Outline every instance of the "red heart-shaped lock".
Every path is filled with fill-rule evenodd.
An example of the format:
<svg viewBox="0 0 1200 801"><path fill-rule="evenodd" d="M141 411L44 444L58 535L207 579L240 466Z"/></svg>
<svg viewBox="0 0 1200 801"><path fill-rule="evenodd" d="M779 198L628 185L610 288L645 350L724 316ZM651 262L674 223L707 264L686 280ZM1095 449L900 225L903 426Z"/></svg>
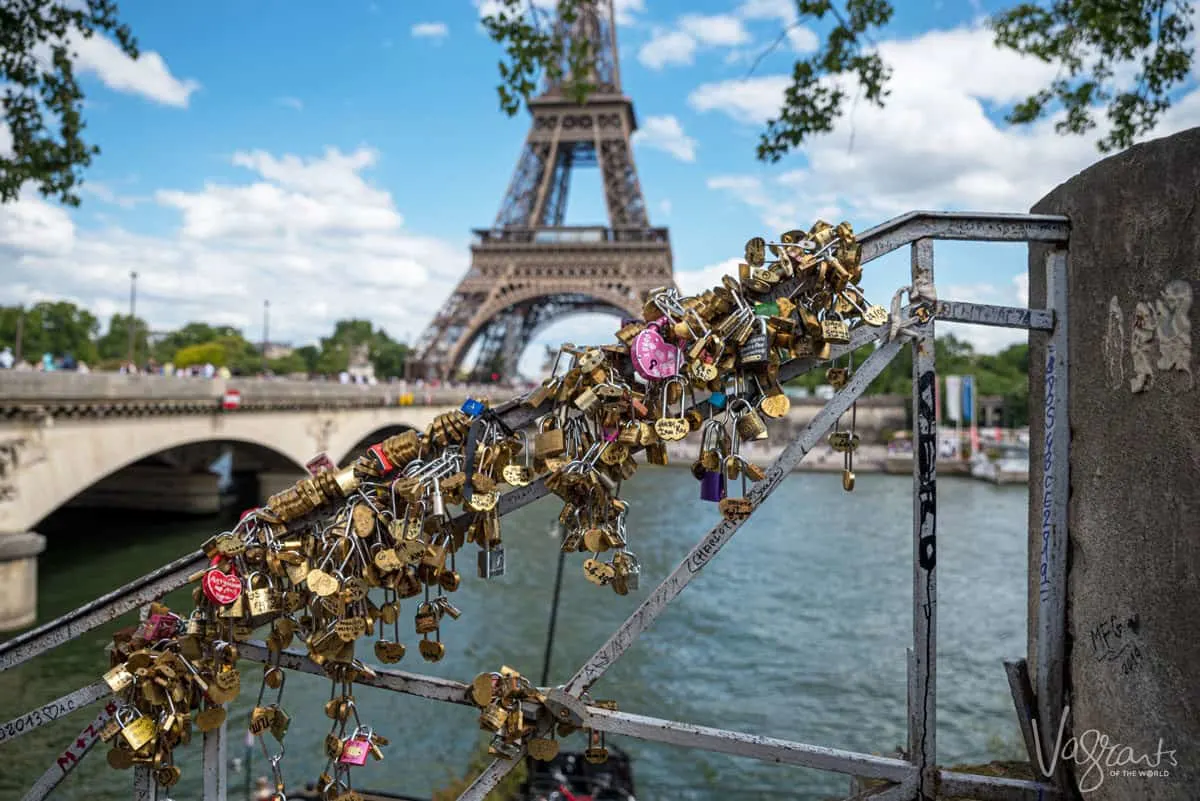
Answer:
<svg viewBox="0 0 1200 801"><path fill-rule="evenodd" d="M201 582L202 589L207 598L216 605L226 605L234 602L240 597L243 587L242 581L235 568L231 566L228 573L216 566L221 557L215 557L212 562L213 567L206 571Z"/></svg>

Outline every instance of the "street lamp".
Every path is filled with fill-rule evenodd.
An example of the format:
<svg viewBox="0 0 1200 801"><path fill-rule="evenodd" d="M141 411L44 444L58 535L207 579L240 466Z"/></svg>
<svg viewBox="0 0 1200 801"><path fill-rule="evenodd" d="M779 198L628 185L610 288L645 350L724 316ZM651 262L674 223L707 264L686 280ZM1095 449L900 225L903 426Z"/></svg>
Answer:
<svg viewBox="0 0 1200 801"><path fill-rule="evenodd" d="M263 326L262 349L262 368L264 375L267 371L267 352L269 340L269 300L264 300L263 305Z"/></svg>
<svg viewBox="0 0 1200 801"><path fill-rule="evenodd" d="M136 282L138 275L136 271L130 271L131 282L130 295L130 308L128 324L128 360L132 371L136 363L135 356L135 334Z"/></svg>

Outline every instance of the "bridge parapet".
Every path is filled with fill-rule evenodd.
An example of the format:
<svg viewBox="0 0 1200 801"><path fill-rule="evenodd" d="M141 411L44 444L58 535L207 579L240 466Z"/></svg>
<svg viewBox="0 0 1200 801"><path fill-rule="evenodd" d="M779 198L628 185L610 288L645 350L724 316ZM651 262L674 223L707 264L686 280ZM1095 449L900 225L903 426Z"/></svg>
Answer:
<svg viewBox="0 0 1200 801"><path fill-rule="evenodd" d="M215 379L148 375L129 375L110 373L22 372L0 371L0 404L54 404L117 401L128 403L179 401L216 402L229 390L240 391L244 405L272 407L294 403L306 406L325 404L355 406L414 405L459 405L466 396L507 395L512 391L493 386L420 388L402 384L359 385L330 382L250 378Z"/></svg>

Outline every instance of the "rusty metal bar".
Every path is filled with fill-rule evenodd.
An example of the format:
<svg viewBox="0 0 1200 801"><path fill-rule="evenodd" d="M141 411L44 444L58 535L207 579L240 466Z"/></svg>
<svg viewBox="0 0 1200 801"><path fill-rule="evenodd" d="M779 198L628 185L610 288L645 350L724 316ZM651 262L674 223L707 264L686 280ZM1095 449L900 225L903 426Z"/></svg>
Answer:
<svg viewBox="0 0 1200 801"><path fill-rule="evenodd" d="M909 755L919 771L917 798L921 800L935 797L936 669L937 588L936 583L936 462L937 446L935 400L937 382L934 353L934 329L932 321L913 343L913 444L913 648L909 651L908 672ZM922 238L911 246L913 286L933 286L933 241Z"/></svg>
<svg viewBox="0 0 1200 801"><path fill-rule="evenodd" d="M373 668L376 676L362 675L355 683L430 699L468 706L474 706L469 696L470 686L461 682L402 671ZM325 675L324 670L309 659L306 653L293 650L284 650L279 661L279 667L317 675ZM265 663L270 659L268 650L261 641L251 641L239 644L240 658Z"/></svg>
<svg viewBox="0 0 1200 801"><path fill-rule="evenodd" d="M939 301L936 305L936 315L941 321L964 323L995 327L1017 328L1048 331L1053 328L1054 314L1051 310L1033 309L972 303L957 301Z"/></svg>
<svg viewBox="0 0 1200 801"><path fill-rule="evenodd" d="M974 801L1054 801L1063 797L1061 792L1055 787L1038 782L942 770L937 772L939 792L938 798L968 798Z"/></svg>
<svg viewBox="0 0 1200 801"><path fill-rule="evenodd" d="M1038 718L1037 727L1043 750L1053 748L1060 718L1064 712L1066 597L1066 559L1068 539L1069 450L1068 379L1067 255L1065 250L1054 250L1045 258L1047 304L1055 312L1055 326L1046 343L1044 387L1044 433L1040 454L1043 470L1041 501L1041 540L1036 631L1036 667L1034 681ZM1056 777L1062 787L1065 776L1060 759Z"/></svg>
<svg viewBox="0 0 1200 801"><path fill-rule="evenodd" d="M57 787L80 763L99 740L99 734L116 710L116 702L110 701L100 713L58 756L54 765L47 769L23 796L22 801L44 801Z"/></svg>
<svg viewBox="0 0 1200 801"><path fill-rule="evenodd" d="M7 670L113 620L186 584L187 577L207 563L201 551L195 551L125 585L56 619L0 644L0 672Z"/></svg>
<svg viewBox="0 0 1200 801"><path fill-rule="evenodd" d="M1008 242L1045 242L1066 243L1069 236L1070 226L1066 216L1047 215L964 212L914 211L889 220L863 232L858 237L862 247L862 262L868 262L920 239Z"/></svg>
<svg viewBox="0 0 1200 801"><path fill-rule="evenodd" d="M6 722L0 725L0 745L25 735L43 726L47 725L72 712L82 709L111 694L111 690L105 682L101 680L85 686Z"/></svg>
<svg viewBox="0 0 1200 801"><path fill-rule="evenodd" d="M1012 661L1005 661L1004 665L1022 738L1031 766L1039 765L1039 760L1037 744L1033 731L1036 709L1036 703L1029 674L1027 660L1020 659Z"/></svg>
<svg viewBox="0 0 1200 801"><path fill-rule="evenodd" d="M216 729L203 734L203 761L202 765L203 783L203 801L226 801L228 785L227 763L228 719Z"/></svg>
<svg viewBox="0 0 1200 801"><path fill-rule="evenodd" d="M688 723L589 707L586 725L600 731L652 741L751 758L763 761L802 766L850 775L901 782L915 773L915 767L903 760L877 756L696 725Z"/></svg>

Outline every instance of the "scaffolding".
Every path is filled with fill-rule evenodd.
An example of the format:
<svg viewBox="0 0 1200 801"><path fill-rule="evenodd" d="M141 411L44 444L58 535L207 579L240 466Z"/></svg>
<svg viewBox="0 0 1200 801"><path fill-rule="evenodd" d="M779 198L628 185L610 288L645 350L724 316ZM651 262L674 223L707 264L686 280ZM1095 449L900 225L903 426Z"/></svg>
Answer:
<svg viewBox="0 0 1200 801"><path fill-rule="evenodd" d="M1036 801L1065 797L1063 768L1043 780L1019 780L939 768L936 747L937 565L936 447L934 321L1023 329L1045 338L1044 436L1030 448L1045 474L1034 490L1040 524L1029 542L1040 541L1032 682L1026 658L1004 663L1031 765L1045 761L1037 745L1055 742L1053 724L1063 707L1069 426L1067 422L1067 218L1047 215L911 212L860 234L864 263L908 245L911 251L910 306L893 303L892 326L855 329L849 344L833 348L834 357L872 343L881 343L806 427L795 436L747 496L756 510L904 347L913 348L913 409L912 644L907 653L907 747L902 758L884 757L621 712L586 704L581 697L623 654L738 531L744 521L724 519L707 533L587 662L561 687L545 688L548 708L563 721L601 732L883 781L852 798L879 801L965 797L986 801ZM1045 273L1047 303L1044 310L939 300L934 289L934 240L1044 243L1050 246L1039 268ZM199 550L142 577L59 618L0 645L0 672L14 667L98 627L182 587L207 561ZM106 700L106 706L24 796L24 801L40 801L48 796L89 752L115 708L106 682L99 680L0 726L0 743L29 733L65 714ZM443 702L470 706L470 684L379 667L356 683ZM226 801L227 723L203 736L203 801ZM519 761L498 758L460 795L460 801L480 801ZM548 495L544 479L502 495L497 508L502 516ZM539 413L515 400L496 408L499 415L513 430L529 425ZM134 801L158 801L161 795L148 767L134 767ZM279 663L282 668L317 674L323 671L299 651L284 651ZM816 359L793 359L780 366L781 382L817 367ZM262 641L241 645L241 659L266 663L270 654Z"/></svg>

